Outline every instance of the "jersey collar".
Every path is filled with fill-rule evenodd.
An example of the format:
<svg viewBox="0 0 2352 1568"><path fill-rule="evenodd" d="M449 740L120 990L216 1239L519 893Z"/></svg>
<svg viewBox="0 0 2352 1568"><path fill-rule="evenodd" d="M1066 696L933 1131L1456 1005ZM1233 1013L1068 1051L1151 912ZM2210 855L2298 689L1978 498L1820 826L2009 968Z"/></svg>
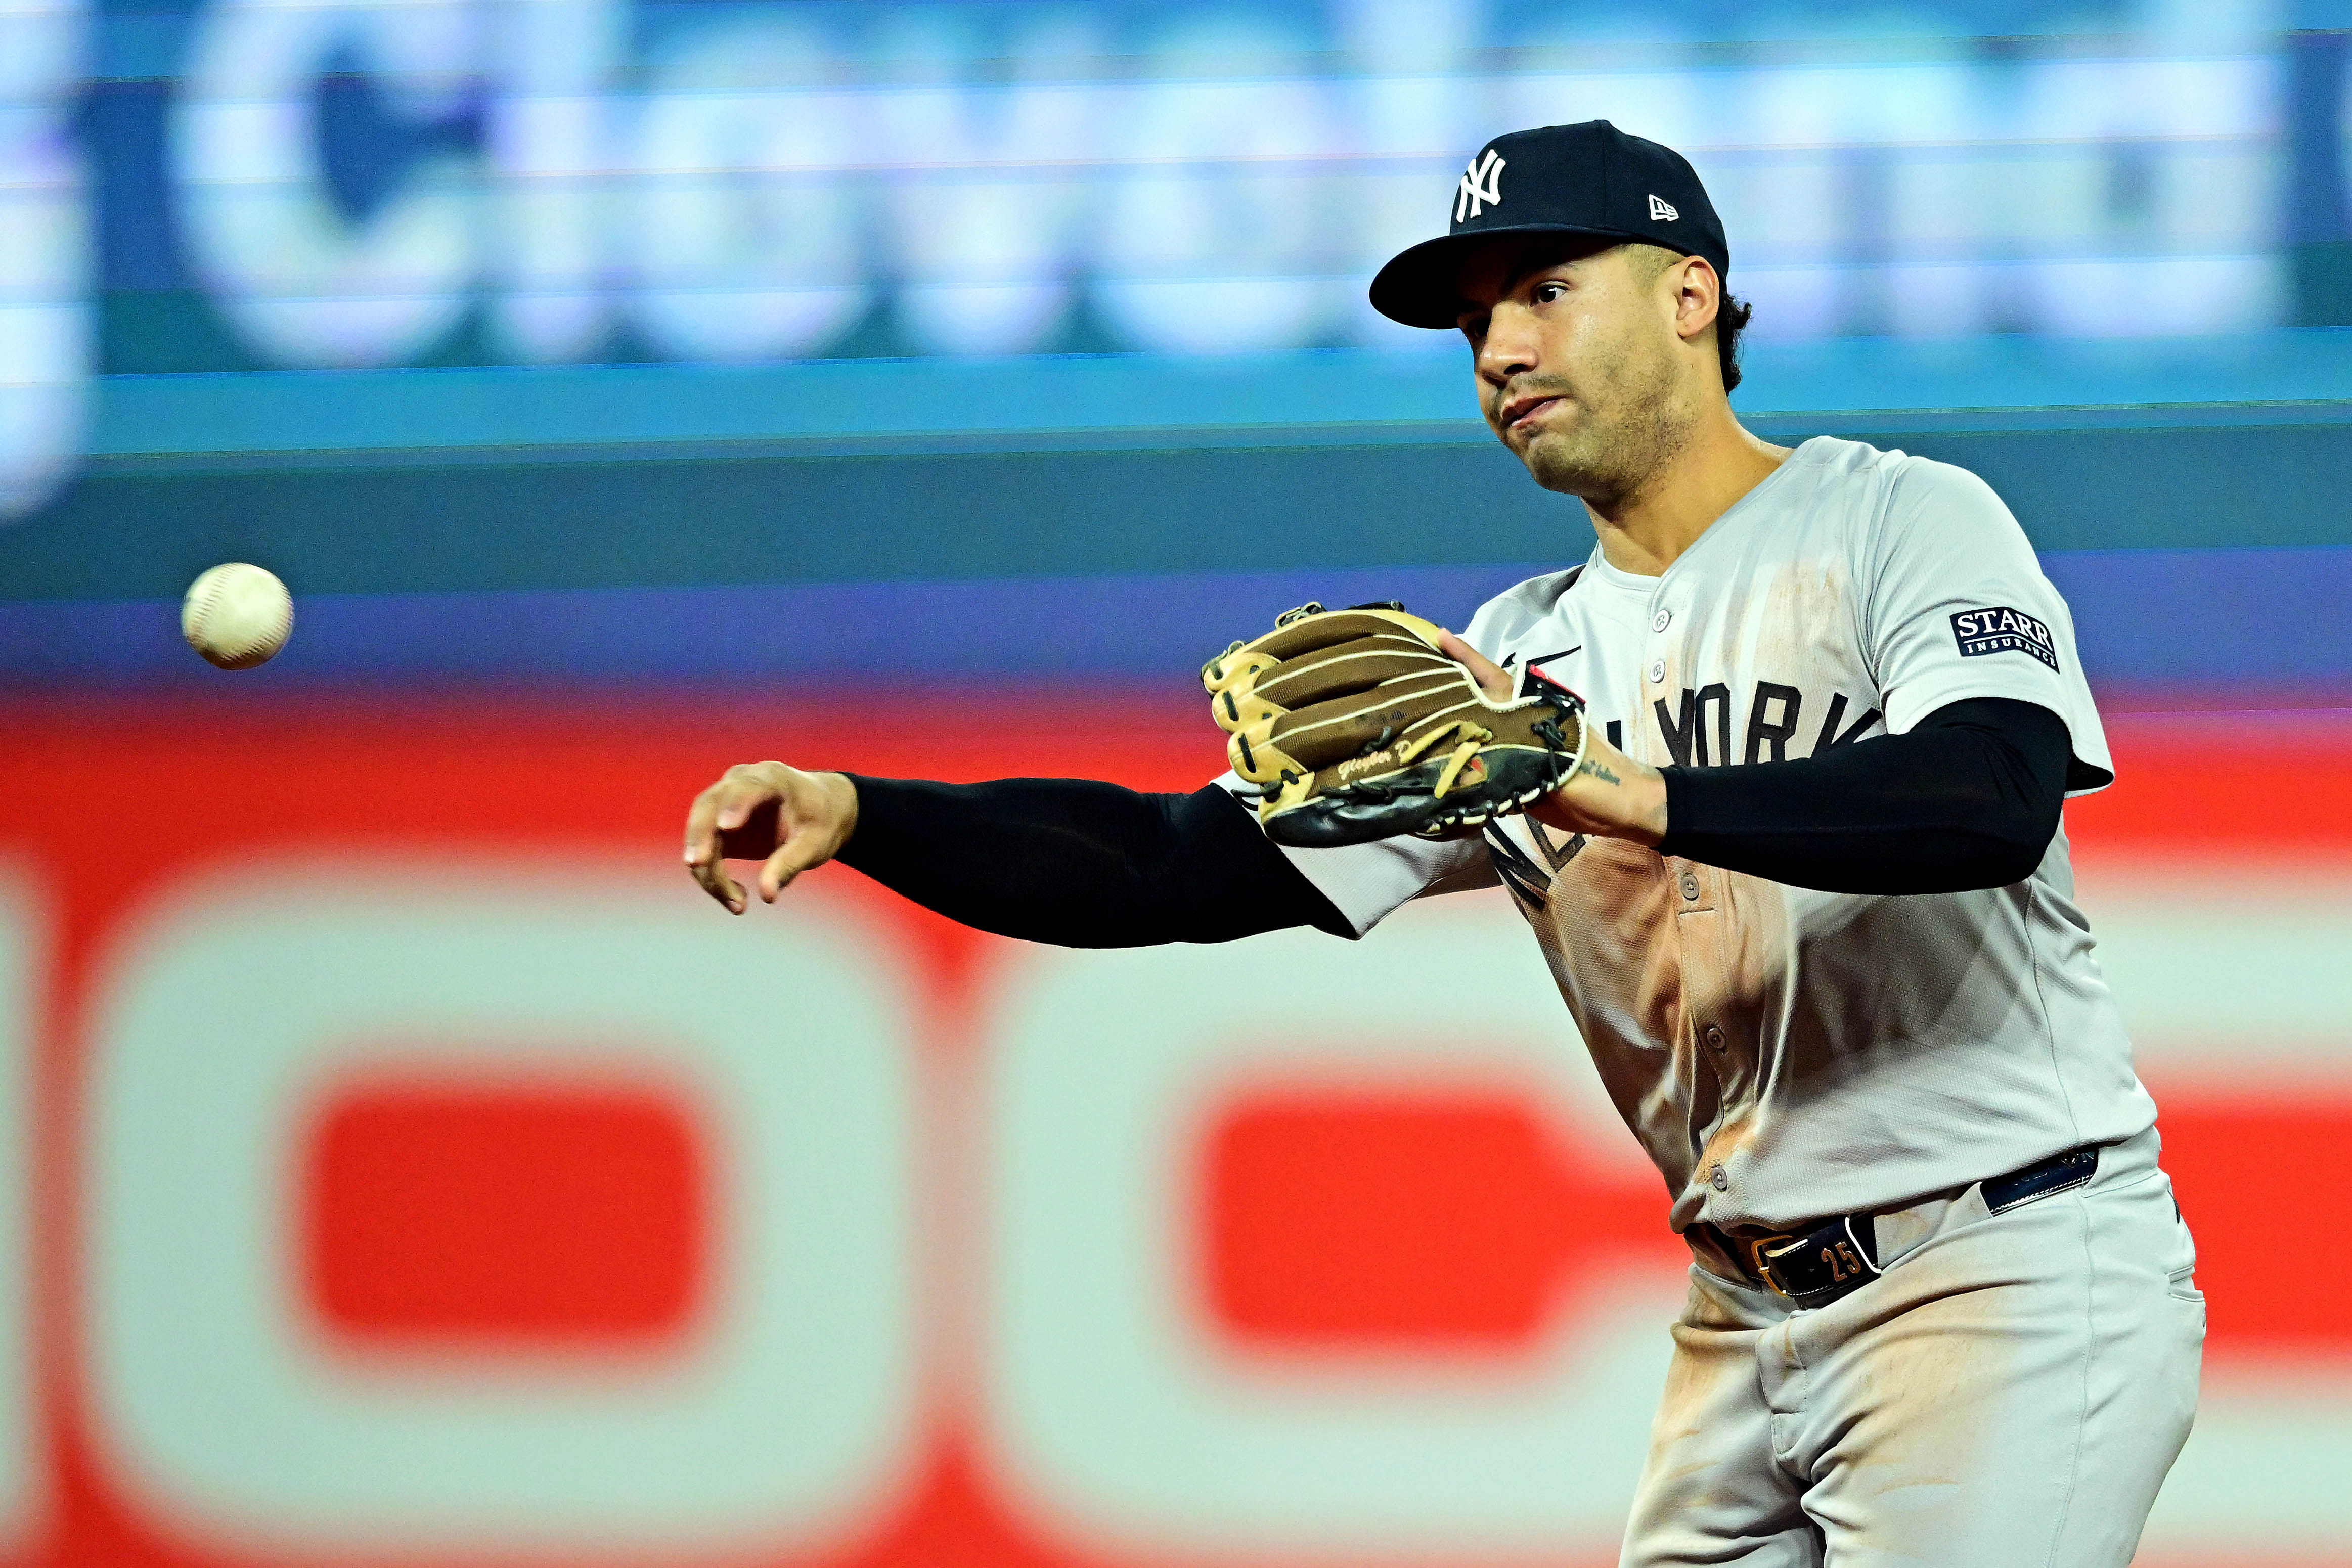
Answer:
<svg viewBox="0 0 2352 1568"><path fill-rule="evenodd" d="M1588 563L1592 575L1613 588L1646 595L1685 569L1686 564L1744 514L1755 509L1754 504L1781 482L1783 476L1801 462L1811 461L1807 449L1822 437L1813 437L1800 444L1779 466L1718 516L1662 575L1649 576L1624 571L1607 562L1597 541Z"/></svg>

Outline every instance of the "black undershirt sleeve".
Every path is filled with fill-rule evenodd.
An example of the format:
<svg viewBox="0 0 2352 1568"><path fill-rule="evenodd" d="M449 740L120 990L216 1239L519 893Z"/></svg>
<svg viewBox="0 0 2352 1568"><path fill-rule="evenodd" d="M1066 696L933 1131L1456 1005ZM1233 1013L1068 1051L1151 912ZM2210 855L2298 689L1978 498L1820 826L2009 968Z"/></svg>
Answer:
<svg viewBox="0 0 2352 1568"><path fill-rule="evenodd" d="M1956 702L1931 714L1907 733L1841 746L1811 758L1739 766L1665 768L1668 828L1658 852L1797 886L1853 894L1930 894L2008 885L2032 875L2058 827L2072 753L2065 722L2048 708L2015 700L1985 698Z"/></svg>
<svg viewBox="0 0 2352 1568"><path fill-rule="evenodd" d="M1188 795L1144 793L1090 780L1016 779L961 785L851 776L858 794L858 823L838 859L903 895L959 923L998 935L1076 947L1125 947L1172 942L1218 942L1306 925L1353 938L1354 928L1261 831L1248 807L1214 785Z"/></svg>
<svg viewBox="0 0 2352 1568"><path fill-rule="evenodd" d="M1016 779L963 785L852 776L859 795L859 824L838 859L915 902L978 930L1080 948L1223 941L1302 925L1352 937L1352 925L1262 832L1246 806L1214 785L1188 795L1142 793L1095 780ZM1841 746L1813 758L1733 767L1665 768L1669 828L1659 852L1799 886L1852 894L1926 894L2011 884L2031 875L2057 827L2072 749L2064 722L2035 704L1975 698L1941 708L1906 735Z"/></svg>

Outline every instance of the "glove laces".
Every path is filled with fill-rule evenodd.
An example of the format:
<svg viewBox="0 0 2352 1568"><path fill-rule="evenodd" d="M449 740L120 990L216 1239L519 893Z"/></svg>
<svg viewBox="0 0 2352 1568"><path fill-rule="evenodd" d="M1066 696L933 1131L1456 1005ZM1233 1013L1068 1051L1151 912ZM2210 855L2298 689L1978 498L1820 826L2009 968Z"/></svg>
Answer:
<svg viewBox="0 0 2352 1568"><path fill-rule="evenodd" d="M1459 734L1459 741L1440 771L1433 789L1433 799L1443 799L1459 781L1460 776L1482 746L1495 737L1492 731L1467 719L1458 719L1433 727L1400 748L1399 764L1409 764L1432 749L1446 736Z"/></svg>

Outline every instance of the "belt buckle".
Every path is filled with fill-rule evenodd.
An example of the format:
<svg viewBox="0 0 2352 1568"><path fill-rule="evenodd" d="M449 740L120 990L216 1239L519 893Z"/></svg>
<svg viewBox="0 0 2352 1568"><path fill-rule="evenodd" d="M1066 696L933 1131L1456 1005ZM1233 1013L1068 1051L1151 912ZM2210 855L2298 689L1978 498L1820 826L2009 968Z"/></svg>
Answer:
<svg viewBox="0 0 2352 1568"><path fill-rule="evenodd" d="M1779 1234L1753 1239L1748 1242L1750 1264L1757 1276L1774 1292L1786 1299L1794 1300L1793 1296L1779 1281L1772 1271L1771 1260L1767 1254L1767 1248L1775 1248L1779 1253L1784 1254L1802 1244L1803 1238L1787 1234Z"/></svg>
<svg viewBox="0 0 2352 1568"><path fill-rule="evenodd" d="M1749 1241L1749 1258L1758 1275L1774 1292L1801 1307L1819 1306L1852 1292L1883 1271L1854 1229L1853 1216L1845 1216L1801 1235L1782 1233ZM1777 1277L1772 1264L1817 1245L1822 1249L1822 1260L1831 1270L1831 1281L1804 1290L1793 1290Z"/></svg>

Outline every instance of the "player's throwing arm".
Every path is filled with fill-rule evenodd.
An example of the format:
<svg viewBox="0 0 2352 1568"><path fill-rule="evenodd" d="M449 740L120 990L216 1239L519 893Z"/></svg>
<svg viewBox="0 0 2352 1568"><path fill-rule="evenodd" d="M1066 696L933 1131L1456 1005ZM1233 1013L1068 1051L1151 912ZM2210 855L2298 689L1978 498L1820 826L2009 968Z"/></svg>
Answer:
<svg viewBox="0 0 2352 1568"><path fill-rule="evenodd" d="M1295 660L1287 680L1271 659L1250 687L1265 737L1289 738L1300 721L1260 694L1283 694L1324 710L1371 706L1367 731L1331 754L1329 768L1288 781L1295 809L1286 821L1275 809L1285 799L1279 761L1266 776L1275 786L1259 809L1268 835L1277 842L1362 842L1416 830L1455 832L1522 810L1565 831L1654 845L1666 827L1664 785L1659 769L1631 758L1581 722L1571 703L1513 698L1510 676L1451 632L1385 609L1399 624L1411 623L1419 658L1409 698L1393 690L1397 673L1360 683L1328 674L1312 686L1296 665L1365 664L1354 645L1328 645L1321 659ZM860 822L859 782L843 773L807 771L773 760L735 765L695 799L687 820L684 861L695 882L733 914L743 914L749 897L725 868L727 859L761 862L753 885L770 904L800 874L842 854ZM1305 607L1268 637L1227 652L1225 661L1299 627L1299 616L1341 623L1350 614ZM1216 692L1213 713L1239 712L1231 682ZM1245 757L1248 737L1235 733L1228 752ZM866 780L867 789L904 789L905 780ZM1400 746L1383 739L1392 730L1404 737ZM1384 717L1402 699L1411 707Z"/></svg>

